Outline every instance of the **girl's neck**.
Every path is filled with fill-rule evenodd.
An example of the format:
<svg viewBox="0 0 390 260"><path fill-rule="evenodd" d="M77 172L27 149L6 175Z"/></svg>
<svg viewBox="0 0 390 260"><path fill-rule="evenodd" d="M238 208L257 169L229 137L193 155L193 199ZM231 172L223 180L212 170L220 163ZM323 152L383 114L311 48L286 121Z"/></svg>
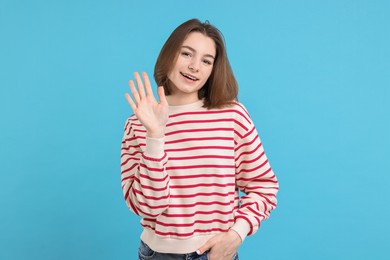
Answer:
<svg viewBox="0 0 390 260"><path fill-rule="evenodd" d="M169 106L179 106L191 104L196 102L200 100L199 99L196 92L196 95L177 95L177 94L166 96Z"/></svg>

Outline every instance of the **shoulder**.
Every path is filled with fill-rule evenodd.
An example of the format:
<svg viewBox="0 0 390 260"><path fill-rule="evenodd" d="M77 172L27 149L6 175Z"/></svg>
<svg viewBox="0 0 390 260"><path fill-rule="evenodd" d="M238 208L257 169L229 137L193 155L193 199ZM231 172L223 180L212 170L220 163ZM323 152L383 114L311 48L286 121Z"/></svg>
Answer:
<svg viewBox="0 0 390 260"><path fill-rule="evenodd" d="M139 121L135 114L132 115L126 119L125 125L124 127L124 131L129 132L133 130L134 128L138 128L143 125L139 122Z"/></svg>
<svg viewBox="0 0 390 260"><path fill-rule="evenodd" d="M235 119L242 123L246 125L251 125L253 124L249 113L246 108L243 104L237 101L232 101L224 108L231 110Z"/></svg>
<svg viewBox="0 0 390 260"><path fill-rule="evenodd" d="M227 103L221 108L212 109L211 112L214 116L218 116L217 120L222 121L227 121L231 123L232 128L237 135L237 133L241 136L247 132L254 128L254 126L250 116L247 110L243 104L237 101L232 101Z"/></svg>

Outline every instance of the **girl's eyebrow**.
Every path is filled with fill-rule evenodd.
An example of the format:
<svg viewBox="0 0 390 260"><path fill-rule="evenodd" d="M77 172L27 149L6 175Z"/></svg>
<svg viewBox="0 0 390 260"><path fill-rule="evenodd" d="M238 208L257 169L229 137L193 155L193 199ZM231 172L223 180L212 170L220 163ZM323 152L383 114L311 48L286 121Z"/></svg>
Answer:
<svg viewBox="0 0 390 260"><path fill-rule="evenodd" d="M182 48L186 48L190 50L191 50L191 51L196 53L196 50L193 48L189 46L182 46ZM206 54L203 56L207 57L211 57L210 58L214 59L216 58L212 55L210 54Z"/></svg>

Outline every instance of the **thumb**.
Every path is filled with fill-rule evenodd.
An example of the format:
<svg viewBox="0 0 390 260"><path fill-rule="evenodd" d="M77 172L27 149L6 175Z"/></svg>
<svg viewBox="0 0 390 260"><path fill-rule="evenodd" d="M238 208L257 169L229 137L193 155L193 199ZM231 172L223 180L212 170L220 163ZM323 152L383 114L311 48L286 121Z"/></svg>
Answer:
<svg viewBox="0 0 390 260"><path fill-rule="evenodd" d="M164 87L163 86L159 86L157 92L158 92L158 96L161 104L166 105L168 105L168 103L166 99Z"/></svg>
<svg viewBox="0 0 390 260"><path fill-rule="evenodd" d="M213 238L210 239L195 252L199 255L200 255L212 248L215 244L215 242Z"/></svg>

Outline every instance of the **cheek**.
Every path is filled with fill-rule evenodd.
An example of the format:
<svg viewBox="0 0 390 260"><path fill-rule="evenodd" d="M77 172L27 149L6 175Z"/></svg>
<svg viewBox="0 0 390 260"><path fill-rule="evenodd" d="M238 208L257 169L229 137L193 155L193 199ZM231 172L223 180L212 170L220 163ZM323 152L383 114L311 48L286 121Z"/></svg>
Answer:
<svg viewBox="0 0 390 260"><path fill-rule="evenodd" d="M172 80L172 75L171 77L172 71L170 71L169 73L168 71L167 78L170 80Z"/></svg>
<svg viewBox="0 0 390 260"><path fill-rule="evenodd" d="M175 67L171 68L171 69L167 74L168 79L172 80L175 76L176 75L176 71L177 71L176 67Z"/></svg>
<svg viewBox="0 0 390 260"><path fill-rule="evenodd" d="M205 76L206 74L207 80L209 78L213 70L213 68L208 68L206 71Z"/></svg>
<svg viewBox="0 0 390 260"><path fill-rule="evenodd" d="M187 63L188 63L186 59L183 57L179 56L176 61L175 64L174 68L172 69L177 69L183 67L184 65L185 67Z"/></svg>

